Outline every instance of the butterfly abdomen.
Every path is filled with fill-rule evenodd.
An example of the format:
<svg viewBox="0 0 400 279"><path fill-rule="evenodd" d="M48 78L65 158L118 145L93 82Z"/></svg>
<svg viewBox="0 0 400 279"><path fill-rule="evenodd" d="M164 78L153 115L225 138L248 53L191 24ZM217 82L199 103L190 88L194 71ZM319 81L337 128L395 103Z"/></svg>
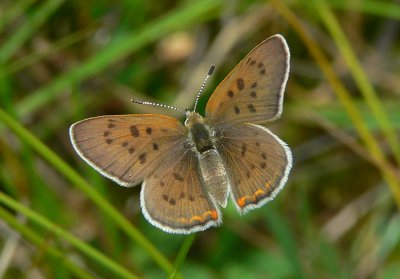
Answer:
<svg viewBox="0 0 400 279"><path fill-rule="evenodd" d="M220 155L216 149L210 149L198 155L200 170L204 188L205 187L206 191L220 206L225 207L227 203L228 194L228 179L225 168L222 162Z"/></svg>

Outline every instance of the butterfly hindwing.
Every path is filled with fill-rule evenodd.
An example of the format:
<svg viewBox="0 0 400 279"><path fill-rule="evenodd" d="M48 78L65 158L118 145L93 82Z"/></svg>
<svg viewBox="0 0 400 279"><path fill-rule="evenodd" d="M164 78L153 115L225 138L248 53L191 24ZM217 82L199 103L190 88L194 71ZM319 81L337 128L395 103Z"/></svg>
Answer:
<svg viewBox="0 0 400 279"><path fill-rule="evenodd" d="M283 37L279 35L275 35L263 41L250 52L230 73L219 85L211 96L206 107L206 118L210 124L228 126L247 122L256 123L261 123L279 118L281 114L284 90L288 78L289 66L289 50Z"/></svg>
<svg viewBox="0 0 400 279"><path fill-rule="evenodd" d="M149 222L165 231L173 233L181 233L186 234L198 231L202 231L211 226L217 226L221 221L221 215L219 210L201 185L200 178L197 171L198 166L198 162L195 154L192 150L183 148L170 154L168 158L163 162L159 166L143 183L141 191L141 206L145 216Z"/></svg>
<svg viewBox="0 0 400 279"><path fill-rule="evenodd" d="M290 150L287 145L265 127L259 125L246 123L237 125L223 131L221 139L217 142L217 147L225 163L226 170L229 176L231 191L231 196L237 208L241 212L245 212L250 209L258 207L273 199L275 195L279 192L286 182L292 163L292 158Z"/></svg>
<svg viewBox="0 0 400 279"><path fill-rule="evenodd" d="M124 186L132 186L141 182L145 177L157 167L162 158L166 157L171 152L182 147L186 136L186 128L177 120L167 116L147 114L143 115L119 115L103 116L85 119L72 125L70 129L70 133L71 141L78 154L88 163L103 175L111 179Z"/></svg>

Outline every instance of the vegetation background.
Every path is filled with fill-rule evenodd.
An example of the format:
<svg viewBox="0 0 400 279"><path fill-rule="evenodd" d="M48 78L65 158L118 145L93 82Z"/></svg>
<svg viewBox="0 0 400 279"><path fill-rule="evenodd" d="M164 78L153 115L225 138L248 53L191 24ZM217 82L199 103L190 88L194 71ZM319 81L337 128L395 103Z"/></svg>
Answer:
<svg viewBox="0 0 400 279"><path fill-rule="evenodd" d="M219 0L153 1L1 0L0 8L0 278L345 278L400 278L400 140L400 1L356 0L227 1ZM243 216L239 216L231 203L225 210L223 226L187 237L167 234L150 225L141 214L139 203L139 187L123 188L99 175L76 155L69 141L68 128L74 122L91 116L145 112L154 112L177 116L171 111L131 104L132 96L182 107L190 107L210 65L218 66L201 101L201 112L212 90L248 52L261 41L277 32L285 37L291 50L291 72L286 92L283 117L269 126L293 149L294 165L287 185L274 201Z"/></svg>

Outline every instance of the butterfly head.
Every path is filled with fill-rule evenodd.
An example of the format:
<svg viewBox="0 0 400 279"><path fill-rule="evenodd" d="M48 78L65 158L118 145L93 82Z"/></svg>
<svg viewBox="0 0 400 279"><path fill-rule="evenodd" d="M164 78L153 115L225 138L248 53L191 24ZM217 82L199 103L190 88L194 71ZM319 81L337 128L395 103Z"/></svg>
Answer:
<svg viewBox="0 0 400 279"><path fill-rule="evenodd" d="M204 122L204 118L198 113L194 111L186 111L186 116L185 125L186 127L191 128L194 124L199 123L203 124Z"/></svg>

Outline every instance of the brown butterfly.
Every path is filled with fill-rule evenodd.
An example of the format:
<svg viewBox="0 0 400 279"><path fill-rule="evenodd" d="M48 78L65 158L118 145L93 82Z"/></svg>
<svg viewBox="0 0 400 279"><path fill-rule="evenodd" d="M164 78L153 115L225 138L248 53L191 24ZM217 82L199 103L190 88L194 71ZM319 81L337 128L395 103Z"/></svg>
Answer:
<svg viewBox="0 0 400 279"><path fill-rule="evenodd" d="M211 96L207 104L204 118L194 110L185 112L186 118L184 125L175 118L154 114L113 115L90 118L73 124L70 129L71 141L77 153L90 165L102 174L123 186L130 187L143 182L140 199L143 214L150 223L167 232L185 234L201 231L221 223L222 217L219 207L226 207L229 195L240 213L262 206L275 197L285 184L292 165L292 156L289 147L268 129L259 125L279 118L282 112L283 98L289 71L289 50L285 40L281 35L275 35L262 42L251 51L218 86Z"/></svg>

